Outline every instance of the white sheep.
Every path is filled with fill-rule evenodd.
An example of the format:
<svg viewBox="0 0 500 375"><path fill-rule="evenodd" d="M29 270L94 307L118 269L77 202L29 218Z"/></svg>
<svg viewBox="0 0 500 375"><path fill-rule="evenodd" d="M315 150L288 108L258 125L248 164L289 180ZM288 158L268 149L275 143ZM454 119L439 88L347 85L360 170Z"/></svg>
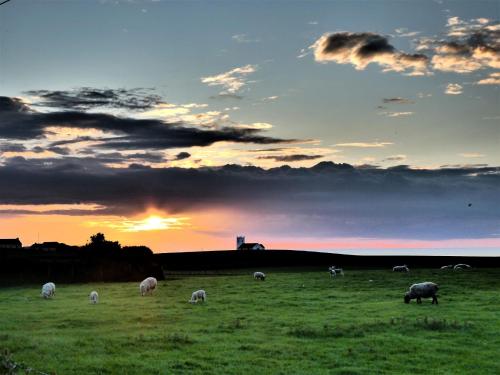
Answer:
<svg viewBox="0 0 500 375"><path fill-rule="evenodd" d="M53 297L55 294L55 290L56 288L54 283L52 282L48 282L42 286L41 296L46 299L49 298Z"/></svg>
<svg viewBox="0 0 500 375"><path fill-rule="evenodd" d="M89 295L89 299L91 304L96 304L98 303L99 297L97 291L92 291Z"/></svg>
<svg viewBox="0 0 500 375"><path fill-rule="evenodd" d="M392 270L394 272L403 272L408 273L409 271L409 269L407 265L403 265L401 266L394 266Z"/></svg>
<svg viewBox="0 0 500 375"><path fill-rule="evenodd" d="M330 276L333 278L336 277L336 271L333 269L329 269Z"/></svg>
<svg viewBox="0 0 500 375"><path fill-rule="evenodd" d="M206 292L203 290L198 290L194 292L193 291L191 298L188 302L192 303L196 303L200 300L203 302L207 301L206 300Z"/></svg>
<svg viewBox="0 0 500 375"><path fill-rule="evenodd" d="M472 267L470 265L466 264L457 264L452 268L455 270L471 269Z"/></svg>
<svg viewBox="0 0 500 375"><path fill-rule="evenodd" d="M253 276L255 280L258 280L265 281L266 275L262 272L254 272Z"/></svg>
<svg viewBox="0 0 500 375"><path fill-rule="evenodd" d="M155 289L156 289L157 283L157 279L153 277L148 277L140 283L140 292L141 296L144 296L148 294L152 294Z"/></svg>
<svg viewBox="0 0 500 375"><path fill-rule="evenodd" d="M446 265L439 268L442 270L452 269L455 267L452 265Z"/></svg>
<svg viewBox="0 0 500 375"><path fill-rule="evenodd" d="M408 292L404 295L404 302L409 303L411 299L417 299L417 303L421 304L421 298L432 298L432 304L438 304L438 302L436 294L439 288L438 285L432 282L421 282L423 283L418 283L411 285Z"/></svg>

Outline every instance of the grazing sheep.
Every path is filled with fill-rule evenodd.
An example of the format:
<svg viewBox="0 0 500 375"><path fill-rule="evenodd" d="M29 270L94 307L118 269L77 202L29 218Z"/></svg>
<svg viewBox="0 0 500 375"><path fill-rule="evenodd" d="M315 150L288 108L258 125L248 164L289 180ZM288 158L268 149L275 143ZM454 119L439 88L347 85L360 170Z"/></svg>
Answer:
<svg viewBox="0 0 500 375"><path fill-rule="evenodd" d="M344 276L344 274L343 269L335 266L330 266L328 270L329 270L331 274L331 271L335 271L335 274L339 274L343 276ZM336 275L332 275L333 278Z"/></svg>
<svg viewBox="0 0 500 375"><path fill-rule="evenodd" d="M404 302L408 304L411 299L417 299L417 303L421 304L421 298L432 298L432 304L438 304L438 302L436 294L438 290L438 285L432 282L424 282L420 283L412 284L409 290L404 297Z"/></svg>
<svg viewBox="0 0 500 375"><path fill-rule="evenodd" d="M52 282L48 282L42 286L41 296L46 299L49 298L53 297L55 294L55 284Z"/></svg>
<svg viewBox="0 0 500 375"><path fill-rule="evenodd" d="M157 281L156 278L152 277L148 277L140 283L140 292L141 296L144 296L148 294L152 294L154 290L155 290L157 285Z"/></svg>
<svg viewBox="0 0 500 375"><path fill-rule="evenodd" d="M254 272L253 276L255 280L258 280L265 281L266 275L262 272Z"/></svg>
<svg viewBox="0 0 500 375"><path fill-rule="evenodd" d="M99 297L97 291L92 291L89 295L89 299L91 304L96 304L98 303Z"/></svg>
<svg viewBox="0 0 500 375"><path fill-rule="evenodd" d="M466 264L457 264L452 268L455 270L471 269L472 267L470 265Z"/></svg>
<svg viewBox="0 0 500 375"><path fill-rule="evenodd" d="M206 300L206 292L203 290L198 290L194 292L193 291L191 298L188 302L192 303L196 303L200 300L203 302L207 301Z"/></svg>
<svg viewBox="0 0 500 375"><path fill-rule="evenodd" d="M403 272L408 273L410 271L407 265L403 265L401 266L394 266L392 270L394 271L392 272Z"/></svg>
<svg viewBox="0 0 500 375"><path fill-rule="evenodd" d="M446 266L443 266L439 269L443 270L452 269L455 267L452 265L445 265Z"/></svg>

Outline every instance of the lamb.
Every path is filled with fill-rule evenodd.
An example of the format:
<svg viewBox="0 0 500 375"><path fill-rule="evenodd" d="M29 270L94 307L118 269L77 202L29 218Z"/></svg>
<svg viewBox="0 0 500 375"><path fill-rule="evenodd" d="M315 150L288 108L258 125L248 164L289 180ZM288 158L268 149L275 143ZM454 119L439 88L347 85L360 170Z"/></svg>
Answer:
<svg viewBox="0 0 500 375"><path fill-rule="evenodd" d="M432 304L438 304L438 302L436 294L439 288L438 285L432 282L424 282L420 283L412 284L409 290L404 297L404 302L408 304L411 299L417 299L417 303L421 304L421 298L432 298Z"/></svg>
<svg viewBox="0 0 500 375"><path fill-rule="evenodd" d="M392 272L403 272L408 273L410 271L407 265L403 265L401 266L394 266L392 270L394 271Z"/></svg>
<svg viewBox="0 0 500 375"><path fill-rule="evenodd" d="M55 294L55 284L52 282L48 282L42 286L41 296L46 299L49 298L53 297Z"/></svg>
<svg viewBox="0 0 500 375"><path fill-rule="evenodd" d="M266 275L262 272L254 272L253 276L255 280L258 280L265 281Z"/></svg>
<svg viewBox="0 0 500 375"><path fill-rule="evenodd" d="M452 269L455 267L452 265L445 265L446 266L443 266L439 269L443 270Z"/></svg>
<svg viewBox="0 0 500 375"><path fill-rule="evenodd" d="M472 267L470 265L466 264L457 264L452 268L455 270L471 269Z"/></svg>
<svg viewBox="0 0 500 375"><path fill-rule="evenodd" d="M206 300L206 292L203 290L198 290L194 292L193 291L191 298L188 302L191 303L196 303L200 300L203 302L207 301Z"/></svg>
<svg viewBox="0 0 500 375"><path fill-rule="evenodd" d="M99 297L97 291L92 291L89 295L89 299L91 304L96 304L98 303Z"/></svg>
<svg viewBox="0 0 500 375"><path fill-rule="evenodd" d="M156 289L157 283L157 279L153 277L148 277L140 283L140 292L141 296L144 296L148 294L152 294L155 289Z"/></svg>
<svg viewBox="0 0 500 375"><path fill-rule="evenodd" d="M344 276L344 274L343 269L335 266L332 266L328 269L332 277L335 277L336 274L340 274L340 275ZM333 270L335 274L332 274L332 272Z"/></svg>

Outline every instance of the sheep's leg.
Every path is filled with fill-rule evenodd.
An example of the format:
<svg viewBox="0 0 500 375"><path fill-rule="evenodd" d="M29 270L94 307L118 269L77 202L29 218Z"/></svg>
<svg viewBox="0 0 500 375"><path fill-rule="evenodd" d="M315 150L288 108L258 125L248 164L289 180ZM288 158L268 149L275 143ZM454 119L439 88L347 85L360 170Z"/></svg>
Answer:
<svg viewBox="0 0 500 375"><path fill-rule="evenodd" d="M432 304L436 303L434 304L438 304L437 296L433 296L432 303Z"/></svg>
<svg viewBox="0 0 500 375"><path fill-rule="evenodd" d="M419 297L417 297L417 303L419 304L423 303L421 301L421 298Z"/></svg>

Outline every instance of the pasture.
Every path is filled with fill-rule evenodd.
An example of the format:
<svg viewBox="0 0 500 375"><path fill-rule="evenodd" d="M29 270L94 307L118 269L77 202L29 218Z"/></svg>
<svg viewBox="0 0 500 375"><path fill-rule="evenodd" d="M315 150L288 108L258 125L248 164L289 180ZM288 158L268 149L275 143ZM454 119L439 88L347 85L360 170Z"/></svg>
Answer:
<svg viewBox="0 0 500 375"><path fill-rule="evenodd" d="M140 297L137 282L123 283L57 284L56 295L51 301L40 298L40 285L0 288L0 366L13 363L45 373L68 374L407 374L500 374L500 269L476 269L460 272L425 269L413 270L408 274L394 273L389 270L345 270L345 277L330 278L327 270L263 269L267 276L266 282L253 281L253 270L235 271L235 275L173 276L161 281L153 296ZM408 305L403 303L403 295L412 282L433 281L440 285L438 306L426 299L420 306L414 301ZM206 304L188 304L191 293L198 289L207 290ZM100 304L91 305L87 296L92 289L99 292Z"/></svg>

